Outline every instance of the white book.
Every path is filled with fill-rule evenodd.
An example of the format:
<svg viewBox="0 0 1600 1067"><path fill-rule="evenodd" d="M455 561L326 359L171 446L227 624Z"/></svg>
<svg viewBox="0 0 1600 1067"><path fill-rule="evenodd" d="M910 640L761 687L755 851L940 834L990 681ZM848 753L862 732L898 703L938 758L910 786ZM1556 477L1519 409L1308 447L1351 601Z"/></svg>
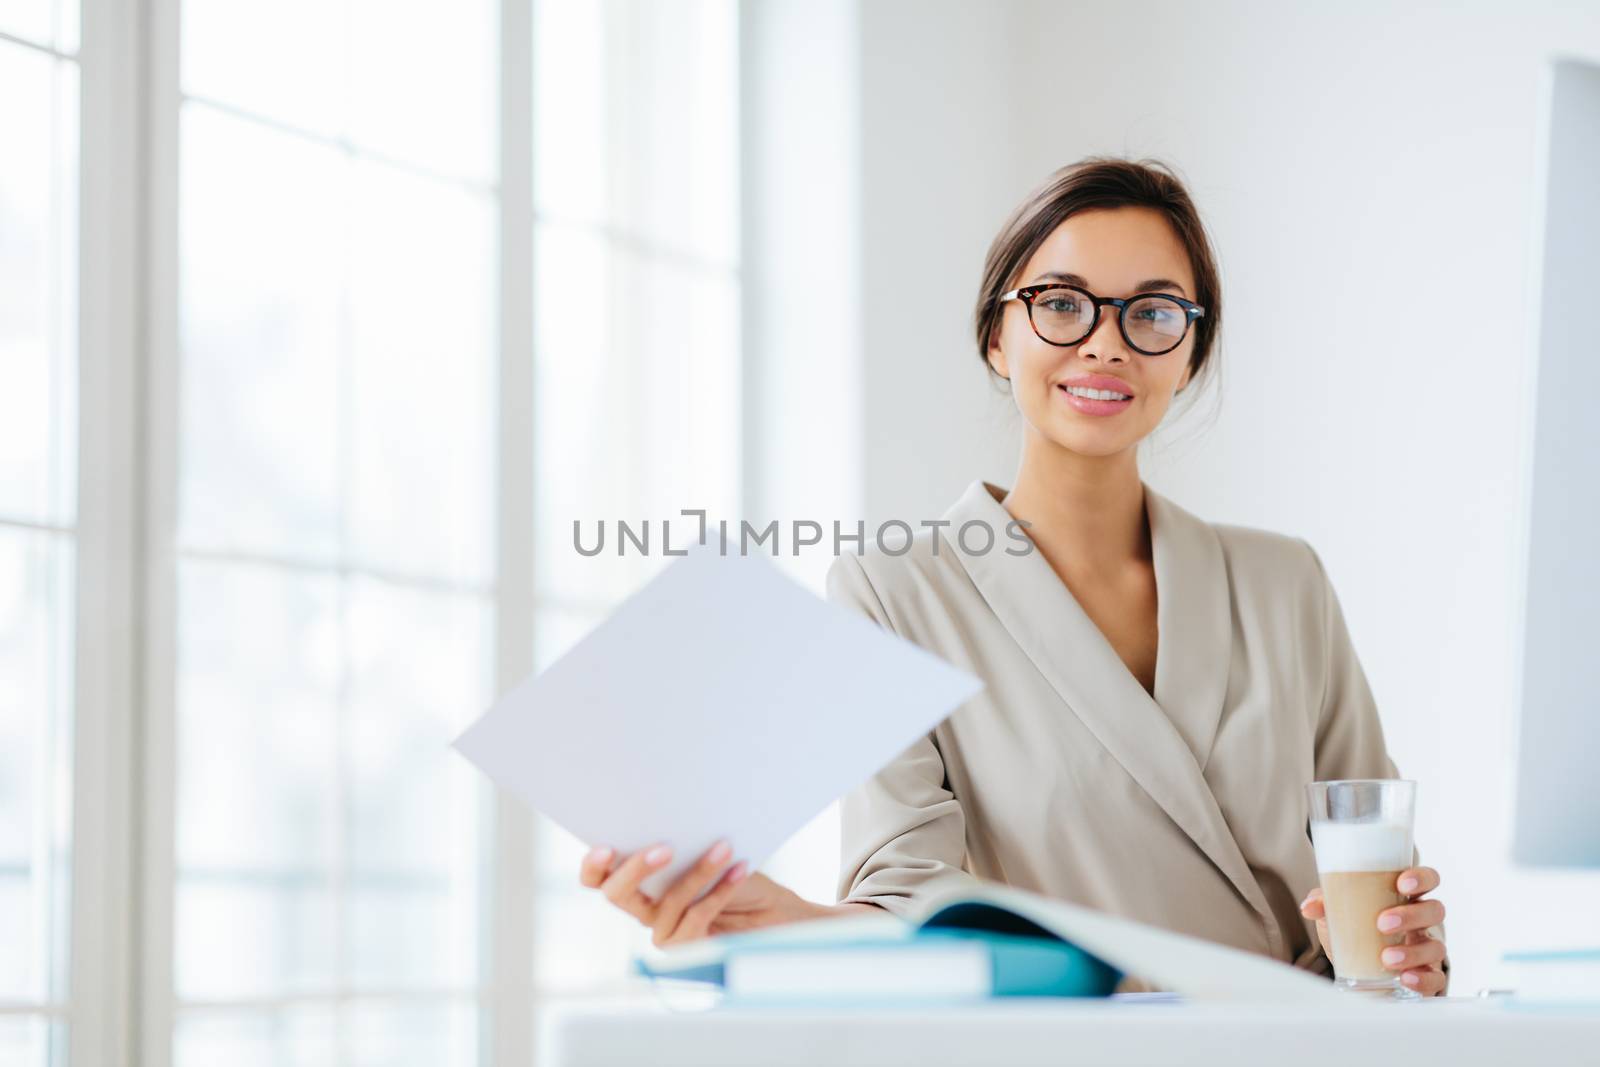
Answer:
<svg viewBox="0 0 1600 1067"><path fill-rule="evenodd" d="M1197 1000L1245 1000L1257 1002L1349 1002L1324 978L1279 960L1079 906L1025 890L987 882L975 888L950 891L933 899L908 920L887 914L820 918L751 932L702 939L679 946L648 950L637 963L642 974L726 981L728 966L745 967L746 948L759 948L759 955L785 948L787 961L782 956L756 966L752 980L769 989L799 989L801 978L860 983L880 991L893 987L879 974L851 976L852 963L835 949L840 940L898 938L910 944L921 931L947 929L1032 934L1070 944L1117 970L1157 988ZM908 981L937 981L952 989L976 982L971 958L950 956L944 977L912 977ZM897 969L909 962L903 956L876 961ZM803 958L804 949L832 946L810 958Z"/></svg>
<svg viewBox="0 0 1600 1067"><path fill-rule="evenodd" d="M887 993L906 998L986 997L993 993L992 961L987 947L979 943L953 943L916 946L857 947L843 953L801 947L731 955L726 961L724 985L728 995L747 999L839 997L853 1000L883 998Z"/></svg>

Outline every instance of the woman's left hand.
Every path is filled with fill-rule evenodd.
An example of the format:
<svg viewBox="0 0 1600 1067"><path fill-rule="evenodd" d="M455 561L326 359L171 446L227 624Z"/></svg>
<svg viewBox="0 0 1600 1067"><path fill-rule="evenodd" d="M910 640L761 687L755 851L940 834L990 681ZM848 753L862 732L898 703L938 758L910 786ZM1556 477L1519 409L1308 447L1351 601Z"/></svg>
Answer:
<svg viewBox="0 0 1600 1067"><path fill-rule="evenodd" d="M1448 975L1441 967L1446 955L1444 943L1428 932L1443 922L1445 906L1439 901L1417 899L1438 887L1440 880L1438 872L1429 866L1402 870L1397 877L1397 891L1410 898L1408 902L1381 912L1377 920L1380 931L1386 934L1405 933L1404 943L1384 949L1381 960L1388 969L1399 972L1402 983L1425 996L1443 995L1448 985ZM1304 918L1315 920L1324 952L1332 959L1332 952L1321 887L1312 889L1299 907Z"/></svg>

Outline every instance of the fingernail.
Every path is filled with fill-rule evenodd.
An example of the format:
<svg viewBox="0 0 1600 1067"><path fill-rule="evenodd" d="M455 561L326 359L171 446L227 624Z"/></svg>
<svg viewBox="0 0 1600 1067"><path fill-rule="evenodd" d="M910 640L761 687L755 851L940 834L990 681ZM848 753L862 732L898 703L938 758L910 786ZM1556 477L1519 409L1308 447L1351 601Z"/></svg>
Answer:
<svg viewBox="0 0 1600 1067"><path fill-rule="evenodd" d="M1392 914L1385 914L1378 919L1377 926L1382 931L1390 931L1395 929L1401 925L1402 920L1399 916Z"/></svg>
<svg viewBox="0 0 1600 1067"><path fill-rule="evenodd" d="M603 846L594 846L585 857L588 862L599 863L609 859L613 851L611 847Z"/></svg>
<svg viewBox="0 0 1600 1067"><path fill-rule="evenodd" d="M729 883L736 883L742 881L748 872L748 868L747 861L741 861L733 867L728 877Z"/></svg>
<svg viewBox="0 0 1600 1067"><path fill-rule="evenodd" d="M1386 948L1381 955L1382 962L1386 965L1394 965L1400 963L1404 958L1404 951L1398 948Z"/></svg>
<svg viewBox="0 0 1600 1067"><path fill-rule="evenodd" d="M725 841L719 841L709 853L708 858L712 863L721 863L727 860L731 854L731 846Z"/></svg>
<svg viewBox="0 0 1600 1067"><path fill-rule="evenodd" d="M1410 986L1415 986L1419 984L1420 978L1416 973L1408 971L1402 974L1401 981Z"/></svg>
<svg viewBox="0 0 1600 1067"><path fill-rule="evenodd" d="M1406 877L1399 882L1399 888L1401 892L1406 893L1414 892L1418 887L1419 883L1415 877Z"/></svg>
<svg viewBox="0 0 1600 1067"><path fill-rule="evenodd" d="M646 853L645 858L646 863L652 866L658 865L666 861L670 854L670 847L663 845L658 845Z"/></svg>

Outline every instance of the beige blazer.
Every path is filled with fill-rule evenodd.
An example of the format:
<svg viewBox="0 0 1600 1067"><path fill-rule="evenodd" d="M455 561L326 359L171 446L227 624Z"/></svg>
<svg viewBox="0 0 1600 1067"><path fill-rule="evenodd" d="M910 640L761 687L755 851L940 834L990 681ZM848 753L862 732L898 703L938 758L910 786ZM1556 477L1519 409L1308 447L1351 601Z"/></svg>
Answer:
<svg viewBox="0 0 1600 1067"><path fill-rule="evenodd" d="M837 557L827 576L828 596L983 679L986 688L842 800L841 901L870 901L903 915L929 894L988 878L1330 973L1312 925L1298 914L1298 903L1317 882L1303 786L1312 779L1398 777L1385 745L1377 711L1323 563L1305 540L1258 529L1205 522L1144 484L1158 597L1158 655L1152 700L1039 551L1010 555L1003 489L975 480L943 516L951 523L939 537L925 527L902 556L875 550ZM985 553L963 551L955 531L974 518L996 531L995 548ZM981 550L980 530L967 543Z"/></svg>

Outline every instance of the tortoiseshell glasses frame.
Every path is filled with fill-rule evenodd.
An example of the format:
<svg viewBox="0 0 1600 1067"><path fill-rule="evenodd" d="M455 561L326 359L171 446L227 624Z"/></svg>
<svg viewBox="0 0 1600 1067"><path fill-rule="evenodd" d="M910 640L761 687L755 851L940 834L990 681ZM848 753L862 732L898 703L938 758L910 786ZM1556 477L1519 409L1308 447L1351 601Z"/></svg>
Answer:
<svg viewBox="0 0 1600 1067"><path fill-rule="evenodd" d="M1079 287L1056 282L1024 286L1000 295L1000 304L1016 298L1027 307L1030 325L1042 341L1057 346L1076 345L1092 334L1099 324L1102 307L1111 306L1117 309L1119 330L1130 348L1145 355L1160 355L1171 351L1182 343L1194 321L1205 314L1205 309L1192 301L1166 293L1140 293L1127 298L1110 298L1097 296ZM1094 310L1092 320L1079 336L1067 340L1059 340L1045 335L1034 317L1035 300L1043 293L1063 290L1078 294L1092 303ZM1184 313L1184 329L1170 345L1157 349L1142 347L1133 340L1128 331L1127 315L1129 307L1138 302L1152 299L1169 302Z"/></svg>

